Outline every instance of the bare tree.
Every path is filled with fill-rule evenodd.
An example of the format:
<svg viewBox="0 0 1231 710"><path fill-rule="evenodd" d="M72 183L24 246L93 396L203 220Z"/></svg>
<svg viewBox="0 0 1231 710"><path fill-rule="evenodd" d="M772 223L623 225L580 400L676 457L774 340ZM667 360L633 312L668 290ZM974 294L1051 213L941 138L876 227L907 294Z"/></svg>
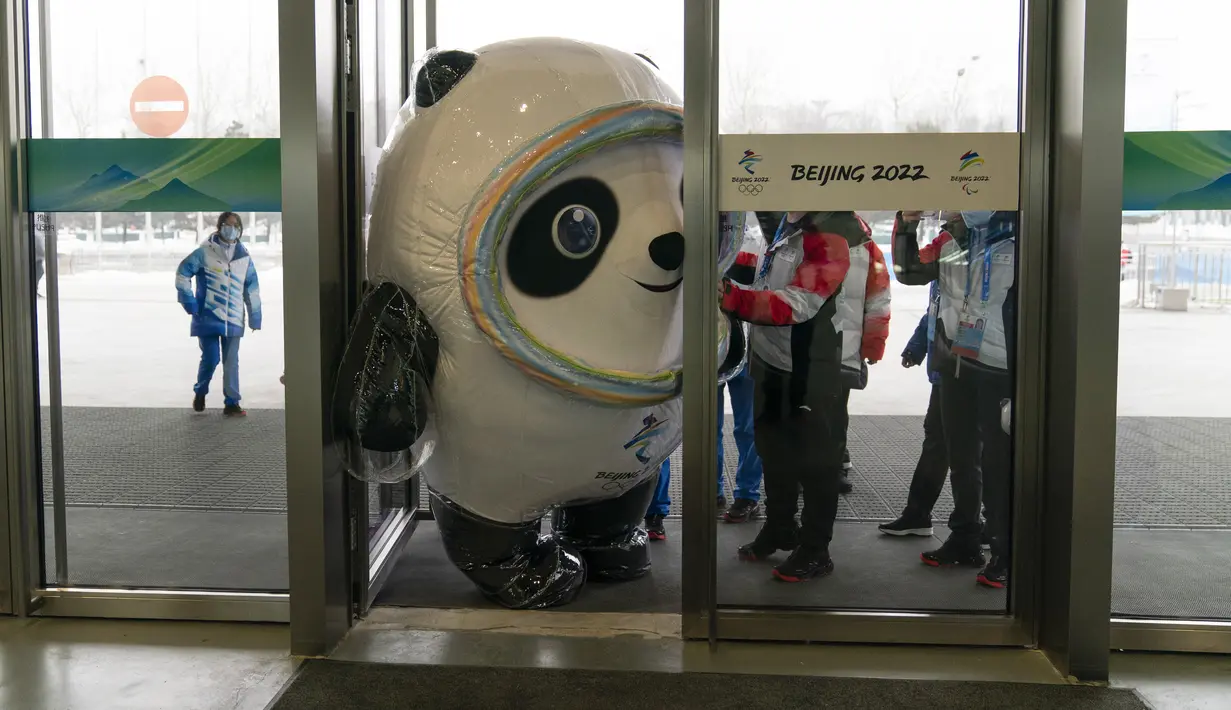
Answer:
<svg viewBox="0 0 1231 710"><path fill-rule="evenodd" d="M97 118L93 97L87 100L74 91L75 85L70 85L65 89L57 92L60 96L56 101L57 109L63 109L71 121L74 132L73 137L83 138L91 136L97 125Z"/></svg>
<svg viewBox="0 0 1231 710"><path fill-rule="evenodd" d="M765 133L768 127L768 113L759 100L760 88L766 83L760 60L753 55L747 55L742 62L727 62L726 87L721 93L722 105L721 120L723 124L722 133Z"/></svg>

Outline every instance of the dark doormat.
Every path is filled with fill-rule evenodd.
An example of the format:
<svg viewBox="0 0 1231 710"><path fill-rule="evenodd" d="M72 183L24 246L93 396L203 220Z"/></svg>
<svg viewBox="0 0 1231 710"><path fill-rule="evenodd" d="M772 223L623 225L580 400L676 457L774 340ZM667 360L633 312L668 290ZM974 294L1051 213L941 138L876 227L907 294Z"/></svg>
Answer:
<svg viewBox="0 0 1231 710"><path fill-rule="evenodd" d="M1132 690L1074 686L976 682L893 680L757 675L718 675L703 673L668 673L385 664L307 660L274 704L272 710L382 710L386 708L467 709L603 710L656 708L721 710L831 708L846 710L951 710L955 708L977 708L1059 710L1146 710L1150 708Z"/></svg>

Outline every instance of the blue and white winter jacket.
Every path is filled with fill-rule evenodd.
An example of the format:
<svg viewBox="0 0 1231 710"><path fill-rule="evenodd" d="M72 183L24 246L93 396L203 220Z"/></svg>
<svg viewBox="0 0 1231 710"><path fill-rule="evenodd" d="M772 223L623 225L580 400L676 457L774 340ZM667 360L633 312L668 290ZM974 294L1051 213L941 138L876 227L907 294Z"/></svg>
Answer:
<svg viewBox="0 0 1231 710"><path fill-rule="evenodd" d="M179 302L192 317L191 332L192 337L242 337L245 330L245 309L253 329L261 329L261 305L257 273L249 253L242 243L227 245L218 234L214 234L180 263L176 273L176 286ZM192 281L196 279L195 293Z"/></svg>

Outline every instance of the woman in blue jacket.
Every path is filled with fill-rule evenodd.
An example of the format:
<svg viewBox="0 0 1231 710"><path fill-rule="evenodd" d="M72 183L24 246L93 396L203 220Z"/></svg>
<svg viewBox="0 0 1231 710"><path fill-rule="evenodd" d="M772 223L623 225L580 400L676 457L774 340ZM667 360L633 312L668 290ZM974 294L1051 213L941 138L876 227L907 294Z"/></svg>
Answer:
<svg viewBox="0 0 1231 710"><path fill-rule="evenodd" d="M244 416L239 388L238 353L240 342L245 330L245 315L253 331L261 328L261 306L257 273L249 253L240 240L243 228L239 215L224 211L218 218L216 232L179 264L176 275L178 301L192 318L190 334L199 340L201 356L194 392L193 410L203 412L212 377L220 360L223 366L224 386L224 414L228 416Z"/></svg>

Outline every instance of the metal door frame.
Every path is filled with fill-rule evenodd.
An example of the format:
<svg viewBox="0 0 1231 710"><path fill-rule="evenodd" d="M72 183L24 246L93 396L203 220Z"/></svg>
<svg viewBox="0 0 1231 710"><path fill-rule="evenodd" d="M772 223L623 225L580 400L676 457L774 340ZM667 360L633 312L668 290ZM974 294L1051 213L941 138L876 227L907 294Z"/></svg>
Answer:
<svg viewBox="0 0 1231 710"><path fill-rule="evenodd" d="M0 586L0 611L25 616L66 616L165 619L287 621L289 594L77 588L44 583L44 522L40 467L41 410L37 387L38 378L31 243L32 215L25 211L26 140L31 136L29 30L26 0L4 0L0 8L2 63L6 70L0 77L0 133L7 149L0 161L0 185L3 189L3 218L8 236L0 245L0 262L6 266L0 278L0 350L4 363L0 385L3 401L0 416L4 439L0 444L5 476L0 498L8 522L0 536L0 557L7 557L7 572ZM63 514L57 516L57 578L66 579ZM44 20L40 25L40 53L47 54L46 4L31 0ZM49 241L47 275L51 300L56 266L54 240ZM44 57L41 81L46 85L49 72ZM62 494L62 484L53 488Z"/></svg>
<svg viewBox="0 0 1231 710"><path fill-rule="evenodd" d="M348 243L350 290L351 302L347 313L353 313L363 295L367 270L362 238L366 213L366 145L363 85L370 78L365 75L362 47L367 42L374 43L376 83L375 105L377 133L382 132L386 109L384 92L386 67L383 25L390 19L385 16L386 5L379 0L371 9L375 17L376 37L365 37L358 0L344 0L346 12L346 46L351 54L345 62L350 71L345 75L348 99L343 157L346 191L344 202L347 208L344 240ZM371 514L367 483L353 478L348 481L349 515L347 534L350 539L353 613L359 617L367 612L398 561L398 555L417 527L418 480L417 476L403 483L378 485L382 509L398 486L406 491L406 503L382 522L376 534L369 539L366 522ZM409 97L409 59L413 54L413 1L402 0L399 4L398 35L401 48L398 70L401 74L399 106Z"/></svg>
<svg viewBox="0 0 1231 710"><path fill-rule="evenodd" d="M798 609L755 609L721 605L717 601L715 503L711 492L716 488L716 387L713 378L685 378L684 491L684 572L683 629L685 637L717 639L1026 646L1034 643L1033 550L1019 541L1032 539L1036 520L1028 514L1035 499L1037 468L1029 454L1037 450L1040 442L1024 440L1030 427L1015 428L1015 502L1016 514L1015 584L1008 615L883 611L833 611ZM716 372L715 355L702 345L714 341L712 319L704 316L717 310L717 279L710 264L717 262L714 241L703 236L717 233L717 188L716 165L718 126L718 0L685 0L685 227L690 245L709 245L708 249L689 248L685 261L686 300L684 368L686 372ZM1046 34L1030 30L1047 16L1023 9L1021 57L1047 53ZM1035 401L1038 392L1037 369L1022 369L1017 376L1017 401ZM1019 338L1019 360L1038 363L1037 339ZM1022 187L1023 212L1042 198L1023 174ZM1030 164L1031 152L1043 149L1023 137L1023 170ZM1023 99L1030 83L1024 76L1033 68L1023 60L1018 67ZM1033 281L1022 284L1022 300L1037 298L1031 291L1042 284ZM1023 113L1024 129L1034 135L1033 116ZM1021 248L1024 262L1038 259ZM1023 238L1023 244L1039 241Z"/></svg>
<svg viewBox="0 0 1231 710"><path fill-rule="evenodd" d="M721 606L717 603L713 489L716 485L716 389L712 376L685 379L683 632L689 638L842 642L1033 646L1041 643L1062 669L1092 680L1105 679L1108 652L1099 622L1090 620L1101 594L1106 619L1110 550L1072 538L1052 542L1047 557L1039 539L1044 530L1056 527L1059 512L1088 532L1103 516L1113 497L1114 447L1101 440L1075 453L1086 468L1080 490L1064 487L1066 481L1048 471L1047 420L1053 409L1069 407L1089 392L1048 390L1050 370L1084 360L1086 351L1049 350L1048 306L1063 289L1056 284L1052 244L1056 238L1053 177L1109 160L1119 166L1106 129L1102 140L1092 140L1060 119L1076 115L1090 124L1109 115L1086 94L1095 90L1087 82L1065 80L1095 75L1111 85L1099 87L1104 94L1123 94L1123 71L1117 80L1103 71L1118 53L1123 64L1124 38L1115 43L1114 33L1084 33L1088 0L1022 0L1019 68L1021 153L1021 242L1019 246L1019 328L1014 406L1015 527L1013 585L1008 616L940 613L744 609ZM718 0L685 0L685 227L690 245L685 261L685 372L715 373L712 314L717 307L714 242L706 236L717 233L716 156L718 128ZM1089 208L1084 226L1118 231L1119 212L1112 217L1102 201ZM1059 161L1052 142L1056 136L1065 141L1076 139L1077 165ZM1060 583L1070 579L1077 559L1090 566L1080 589ZM1046 615L1063 633L1043 634ZM1095 197L1078 190L1078 205Z"/></svg>

